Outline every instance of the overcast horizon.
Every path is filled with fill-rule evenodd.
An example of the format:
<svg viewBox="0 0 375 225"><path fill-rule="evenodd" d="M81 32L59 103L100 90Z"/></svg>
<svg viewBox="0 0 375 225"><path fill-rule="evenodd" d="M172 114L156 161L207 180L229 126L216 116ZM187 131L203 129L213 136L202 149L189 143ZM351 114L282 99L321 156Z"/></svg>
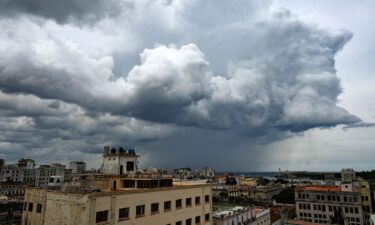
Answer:
<svg viewBox="0 0 375 225"><path fill-rule="evenodd" d="M368 0L361 1L235 0L231 1L165 0L67 0L62 2L39 0L0 0L0 126L0 157L11 163L23 157L35 159L38 164L57 162L65 164L75 159L88 162L88 168L99 168L104 145L134 148L140 155L140 168L153 167L212 167L219 171L265 171L290 170L313 171L339 171L343 168L353 168L358 171L375 169L373 162L375 158L375 90L374 85L375 31L372 26L375 19L375 2Z"/></svg>

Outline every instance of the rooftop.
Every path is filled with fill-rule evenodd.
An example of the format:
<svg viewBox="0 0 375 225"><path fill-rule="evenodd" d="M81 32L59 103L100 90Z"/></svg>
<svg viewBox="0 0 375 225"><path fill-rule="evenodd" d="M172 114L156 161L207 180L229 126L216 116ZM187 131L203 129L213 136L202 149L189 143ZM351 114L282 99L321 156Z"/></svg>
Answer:
<svg viewBox="0 0 375 225"><path fill-rule="evenodd" d="M339 186L328 186L318 185L316 186L303 186L298 188L298 190L303 191L312 191L329 192L340 192L341 190Z"/></svg>

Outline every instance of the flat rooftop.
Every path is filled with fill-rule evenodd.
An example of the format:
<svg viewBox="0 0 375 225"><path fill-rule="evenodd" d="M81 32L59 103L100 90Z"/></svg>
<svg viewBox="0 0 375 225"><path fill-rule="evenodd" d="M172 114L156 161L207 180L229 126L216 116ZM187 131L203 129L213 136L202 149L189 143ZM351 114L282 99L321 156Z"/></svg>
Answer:
<svg viewBox="0 0 375 225"><path fill-rule="evenodd" d="M298 190L303 191L312 191L329 192L340 192L341 190L342 189L338 186L326 186L319 185L315 186L307 186L299 187Z"/></svg>
<svg viewBox="0 0 375 225"><path fill-rule="evenodd" d="M208 186L210 186L210 184L194 184L190 185L176 185L168 187L148 188L121 188L114 190L109 189L98 191L91 191L87 190L87 191L77 188L76 191L63 191L59 189L47 188L40 188L36 187L28 188L26 189L30 191L41 192L46 192L65 195L77 195L86 196L84 195L93 196L98 196L117 195L132 194L139 193L156 192L165 191L178 190L185 189L200 188Z"/></svg>

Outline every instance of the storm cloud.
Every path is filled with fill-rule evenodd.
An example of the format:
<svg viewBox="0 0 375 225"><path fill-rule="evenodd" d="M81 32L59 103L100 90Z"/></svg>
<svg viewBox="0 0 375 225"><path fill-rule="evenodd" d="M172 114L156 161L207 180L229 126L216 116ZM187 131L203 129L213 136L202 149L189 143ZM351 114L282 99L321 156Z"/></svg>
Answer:
<svg viewBox="0 0 375 225"><path fill-rule="evenodd" d="M176 135L185 135L189 129L208 135L220 132L220 136L241 136L267 143L312 129L334 127L338 125L361 126L362 120L337 105L342 89L335 67L335 56L354 35L349 31L323 28L299 20L296 15L284 8L274 8L271 1L175 1L69 1L58 4L54 1L1 1L3 13L0 22L0 112L2 116L0 123L2 149L11 149L14 144L21 152L29 149L32 156L42 152L60 148L58 155L62 157L70 152L96 153L102 144L123 143L142 147L144 142L158 144ZM10 157L9 150L2 150L0 156ZM169 143L164 146L178 152L178 143L173 148Z"/></svg>

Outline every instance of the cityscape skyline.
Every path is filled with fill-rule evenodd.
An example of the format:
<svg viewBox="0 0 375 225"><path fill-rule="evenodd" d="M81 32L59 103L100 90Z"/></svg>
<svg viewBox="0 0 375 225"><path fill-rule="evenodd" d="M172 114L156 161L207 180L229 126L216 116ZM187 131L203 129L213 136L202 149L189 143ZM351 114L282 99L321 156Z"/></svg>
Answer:
<svg viewBox="0 0 375 225"><path fill-rule="evenodd" d="M292 0L215 2L211 1L99 1L95 3L68 1L58 5L52 2L35 1L26 6L23 1L0 2L0 44L0 158L13 163L21 157L34 159L40 164L55 162L67 164L76 159L87 162L87 168L98 168L101 163L103 145L122 146L135 149L142 154L139 162L146 167L212 167L219 171L265 172L279 169L305 171L337 171L342 168L354 168L358 171L373 169L375 138L375 103L371 100L375 95L372 85L375 80L372 59L375 55L373 22L375 5L372 1L354 2L334 0L329 2L301 1Z"/></svg>

